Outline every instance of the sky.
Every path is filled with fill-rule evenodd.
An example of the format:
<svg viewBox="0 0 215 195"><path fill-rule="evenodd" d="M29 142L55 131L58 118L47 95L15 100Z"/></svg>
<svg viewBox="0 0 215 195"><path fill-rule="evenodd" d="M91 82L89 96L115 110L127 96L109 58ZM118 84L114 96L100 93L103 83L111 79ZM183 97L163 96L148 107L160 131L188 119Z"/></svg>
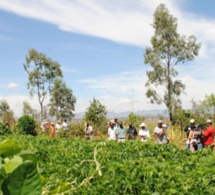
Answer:
<svg viewBox="0 0 215 195"><path fill-rule="evenodd" d="M199 0L129 0L26 0L0 0L0 7L0 77L0 100L6 100L16 116L22 115L23 101L28 101L33 108L40 110L37 96L30 98L27 86L28 76L23 67L29 49L33 48L45 54L52 59L59 62L64 75L63 79L76 97L77 101L75 108L75 113L84 112L94 97L99 100L111 112L134 111L156 109L165 109L165 105L151 104L145 94L146 90L145 83L147 79L146 71L151 70L149 65L144 64L144 57L145 48L151 46L150 40L153 35L153 14L156 8L160 3L164 3L172 15L177 18L179 34L187 36L195 35L201 44L199 55L191 62L177 65L178 77L186 86L185 94L181 95L182 104L184 109L189 109L191 105L191 100L200 101L207 95L214 93L215 73L215 35L215 15L214 11L215 1L208 0L204 1ZM49 103L47 98L45 103Z"/></svg>

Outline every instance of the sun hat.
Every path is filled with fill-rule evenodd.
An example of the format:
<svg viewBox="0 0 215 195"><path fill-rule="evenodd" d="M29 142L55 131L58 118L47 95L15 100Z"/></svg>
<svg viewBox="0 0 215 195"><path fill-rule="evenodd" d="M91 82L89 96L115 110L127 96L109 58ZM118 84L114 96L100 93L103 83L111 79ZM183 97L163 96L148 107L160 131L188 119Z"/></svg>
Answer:
<svg viewBox="0 0 215 195"><path fill-rule="evenodd" d="M145 123L141 123L140 126L141 127L146 127Z"/></svg>
<svg viewBox="0 0 215 195"><path fill-rule="evenodd" d="M209 119L207 119L206 123L211 123L213 122Z"/></svg>
<svg viewBox="0 0 215 195"><path fill-rule="evenodd" d="M194 123L195 121L196 120L192 119L191 118L190 123Z"/></svg>
<svg viewBox="0 0 215 195"><path fill-rule="evenodd" d="M158 120L157 122L158 124L162 124L162 120Z"/></svg>

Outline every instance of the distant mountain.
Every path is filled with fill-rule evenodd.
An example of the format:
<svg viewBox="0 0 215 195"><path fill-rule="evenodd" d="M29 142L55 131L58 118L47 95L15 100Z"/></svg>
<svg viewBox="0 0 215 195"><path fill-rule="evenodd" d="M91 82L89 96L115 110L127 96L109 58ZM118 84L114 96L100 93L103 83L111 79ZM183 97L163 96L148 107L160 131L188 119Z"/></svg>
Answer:
<svg viewBox="0 0 215 195"><path fill-rule="evenodd" d="M153 110L146 110L134 111L134 113L141 116L150 117L157 117L159 115L168 116L168 112L165 110L151 109ZM107 118L114 118L116 116L119 118L129 117L127 116L133 111L125 111L123 112L108 112L107 114ZM76 113L75 116L76 119L80 119L83 118L84 114L84 112L78 112L80 113Z"/></svg>

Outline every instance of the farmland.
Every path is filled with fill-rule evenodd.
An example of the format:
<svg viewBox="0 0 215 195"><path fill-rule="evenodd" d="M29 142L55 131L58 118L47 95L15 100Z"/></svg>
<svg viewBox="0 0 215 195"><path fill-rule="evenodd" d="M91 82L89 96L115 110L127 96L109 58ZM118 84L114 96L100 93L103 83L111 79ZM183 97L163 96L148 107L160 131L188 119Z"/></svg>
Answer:
<svg viewBox="0 0 215 195"><path fill-rule="evenodd" d="M2 159L0 183L4 182L2 186L9 183L4 181L9 177L12 171L7 171L8 163L11 159L10 165L15 162L14 157L19 155L23 158L20 152L26 154L31 151L28 155L33 153L37 163L36 169L38 170L39 176L37 187L41 188L33 193L36 194L53 194L147 194L214 194L215 190L215 157L214 152L205 149L200 151L192 152L179 148L173 144L163 145L158 145L152 142L144 143L137 141L127 141L123 143L117 143L113 141L99 140L94 140L86 141L79 138L73 139L58 138L54 139L44 136L36 136L38 137L19 135L18 136L10 135L9 136L0 138L1 142L5 139L14 142L12 154L10 146L7 149L8 153L1 144L0 152ZM25 187L33 190L37 190L30 185ZM19 168L16 161L16 168L13 169L14 172ZM34 161L32 155L27 161ZM2 177L5 168L7 173ZM22 186L15 186L18 188L25 188Z"/></svg>

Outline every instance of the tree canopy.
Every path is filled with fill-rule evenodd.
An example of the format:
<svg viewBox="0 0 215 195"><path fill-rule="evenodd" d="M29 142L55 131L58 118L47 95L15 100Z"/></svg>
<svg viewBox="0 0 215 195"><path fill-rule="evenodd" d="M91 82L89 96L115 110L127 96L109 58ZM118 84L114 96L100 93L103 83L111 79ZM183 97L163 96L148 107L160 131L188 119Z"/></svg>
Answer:
<svg viewBox="0 0 215 195"><path fill-rule="evenodd" d="M39 102L41 109L41 122L43 119L43 104L45 99L51 90L54 79L58 78L63 76L62 73L59 63L46 56L45 54L39 52L34 49L30 49L27 56L26 57L26 61L23 65L25 70L28 74L28 78L29 80L27 86L28 84L28 88L30 91L30 95L32 96L36 93L38 97Z"/></svg>
<svg viewBox="0 0 215 195"><path fill-rule="evenodd" d="M55 116L59 119L61 120L64 119L70 119L75 116L74 115L73 111L75 110L76 97L73 95L73 91L69 88L66 85L66 83L59 79L57 79L54 81L54 85L52 89L51 88L51 92L50 105L49 103L50 108L49 112L51 116Z"/></svg>
<svg viewBox="0 0 215 195"><path fill-rule="evenodd" d="M176 69L176 65L179 63L184 63L193 60L198 54L200 47L200 43L198 43L196 37L192 35L188 37L180 35L177 31L177 19L171 15L167 9L164 4L160 4L157 8L154 13L154 20L152 26L154 29L154 34L151 39L151 47L147 47L144 56L144 63L151 66L152 70L147 71L148 80L145 85L147 88L146 96L149 98L151 103L155 103L160 104L164 103L168 110L171 122L172 120L172 115L174 111L174 105L180 105L181 102L179 98L181 94L185 89L185 85L179 80L173 79L178 75L178 71ZM161 86L159 91L158 86Z"/></svg>

